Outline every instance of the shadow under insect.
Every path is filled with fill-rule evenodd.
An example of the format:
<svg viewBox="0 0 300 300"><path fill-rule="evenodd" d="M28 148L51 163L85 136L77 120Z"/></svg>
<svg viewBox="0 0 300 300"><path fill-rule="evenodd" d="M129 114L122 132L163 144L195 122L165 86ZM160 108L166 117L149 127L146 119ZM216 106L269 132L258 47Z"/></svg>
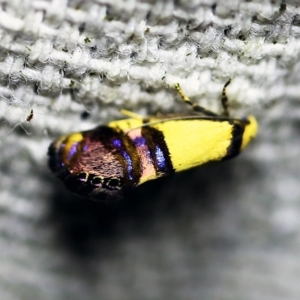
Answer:
<svg viewBox="0 0 300 300"><path fill-rule="evenodd" d="M234 198L234 190L239 183L239 180L235 165L239 166L239 162L230 163L224 162L220 164L213 163L168 177L149 182L131 191L125 198L121 199L102 202L96 202L86 198L80 197L67 191L62 184L58 185L53 179L53 194L50 200L52 219L58 229L59 243L66 246L72 253L84 254L88 256L92 255L99 251L99 247L94 247L95 244L112 245L121 242L124 236L134 236L139 235L143 236L152 235L152 227L156 228L167 219L176 221L177 219L188 218L192 216L218 214L221 201L223 206L229 198ZM254 177L257 173L253 165L246 166L247 173ZM102 249L106 256L112 250L111 246L108 252L104 245Z"/></svg>

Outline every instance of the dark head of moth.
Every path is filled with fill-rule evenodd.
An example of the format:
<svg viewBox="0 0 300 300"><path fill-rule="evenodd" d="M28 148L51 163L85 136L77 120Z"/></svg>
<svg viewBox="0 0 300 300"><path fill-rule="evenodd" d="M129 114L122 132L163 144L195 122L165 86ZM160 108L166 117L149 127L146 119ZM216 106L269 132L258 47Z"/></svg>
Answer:
<svg viewBox="0 0 300 300"><path fill-rule="evenodd" d="M223 87L222 99L223 113L219 115L205 109L191 102L183 93L178 85L175 86L185 102L193 106L194 110L200 112L202 115L179 115L142 118L131 113L131 118L112 122L88 131L74 133L60 137L51 144L48 151L50 168L66 185L71 191L84 196L96 199L102 199L121 198L128 191L144 182L197 166L210 161L218 161L234 157L247 146L256 134L258 126L256 119L252 116L239 119L229 117L225 89L229 82Z"/></svg>

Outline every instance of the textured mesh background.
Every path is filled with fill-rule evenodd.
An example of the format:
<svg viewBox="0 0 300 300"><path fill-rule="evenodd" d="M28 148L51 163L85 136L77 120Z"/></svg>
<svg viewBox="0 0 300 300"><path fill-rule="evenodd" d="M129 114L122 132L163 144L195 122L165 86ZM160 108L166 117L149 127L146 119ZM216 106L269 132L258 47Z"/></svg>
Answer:
<svg viewBox="0 0 300 300"><path fill-rule="evenodd" d="M299 123L300 115L299 102L300 9L297 1L248 1L244 0L212 1L126 1L0 0L0 245L0 299L238 299L299 299L300 250ZM135 191L127 203L110 207L80 199L70 194L48 171L46 154L49 142L60 134L91 128L97 124L118 118L120 107L142 114L178 112L186 109L172 87L178 81L187 95L203 106L218 111L221 89L229 77L233 79L227 91L233 115L256 114L260 123L260 134L253 144L237 159L220 164L209 165L148 184ZM32 108L34 115L30 122L25 121Z"/></svg>

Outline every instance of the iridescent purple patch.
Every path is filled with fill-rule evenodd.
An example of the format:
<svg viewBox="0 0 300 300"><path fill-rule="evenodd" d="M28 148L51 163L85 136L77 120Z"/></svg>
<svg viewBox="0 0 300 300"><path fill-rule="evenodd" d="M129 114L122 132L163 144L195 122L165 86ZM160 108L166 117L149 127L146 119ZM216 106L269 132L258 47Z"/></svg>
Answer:
<svg viewBox="0 0 300 300"><path fill-rule="evenodd" d="M71 147L68 154L68 160L71 160L74 155L75 153L76 155L77 150L78 142L75 142Z"/></svg>
<svg viewBox="0 0 300 300"><path fill-rule="evenodd" d="M133 163L131 158L127 152L123 149L122 141L119 139L114 139L113 138L112 143L119 151L120 149L121 154L124 158L127 164L127 168L128 174L130 180L133 180Z"/></svg>
<svg viewBox="0 0 300 300"><path fill-rule="evenodd" d="M155 149L155 154L157 162L157 164L159 168L160 171L165 172L167 168L166 167L166 162L163 152L159 146L156 146Z"/></svg>
<svg viewBox="0 0 300 300"><path fill-rule="evenodd" d="M133 141L136 146L145 146L146 144L146 139L144 137L140 136L141 137L136 137Z"/></svg>

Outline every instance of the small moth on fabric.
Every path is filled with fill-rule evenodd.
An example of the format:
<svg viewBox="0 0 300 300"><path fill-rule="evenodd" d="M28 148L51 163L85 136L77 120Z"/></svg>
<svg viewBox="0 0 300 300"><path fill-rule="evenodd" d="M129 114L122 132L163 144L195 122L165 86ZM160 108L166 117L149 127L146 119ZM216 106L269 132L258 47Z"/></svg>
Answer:
<svg viewBox="0 0 300 300"><path fill-rule="evenodd" d="M234 118L229 116L226 89L230 80L223 87L221 101L223 109L222 114L217 114L202 107L192 102L182 91L179 84L174 85L184 101L201 115L181 114L142 117L130 112L124 111L130 118L111 122L105 125L101 125L91 130L73 133L60 137L51 144L48 151L50 168L66 185L71 191L90 198L99 199L121 198L131 189L150 180L198 166L210 161L220 161L234 157L244 149L257 134L258 126L256 119L252 116L241 118Z"/></svg>

